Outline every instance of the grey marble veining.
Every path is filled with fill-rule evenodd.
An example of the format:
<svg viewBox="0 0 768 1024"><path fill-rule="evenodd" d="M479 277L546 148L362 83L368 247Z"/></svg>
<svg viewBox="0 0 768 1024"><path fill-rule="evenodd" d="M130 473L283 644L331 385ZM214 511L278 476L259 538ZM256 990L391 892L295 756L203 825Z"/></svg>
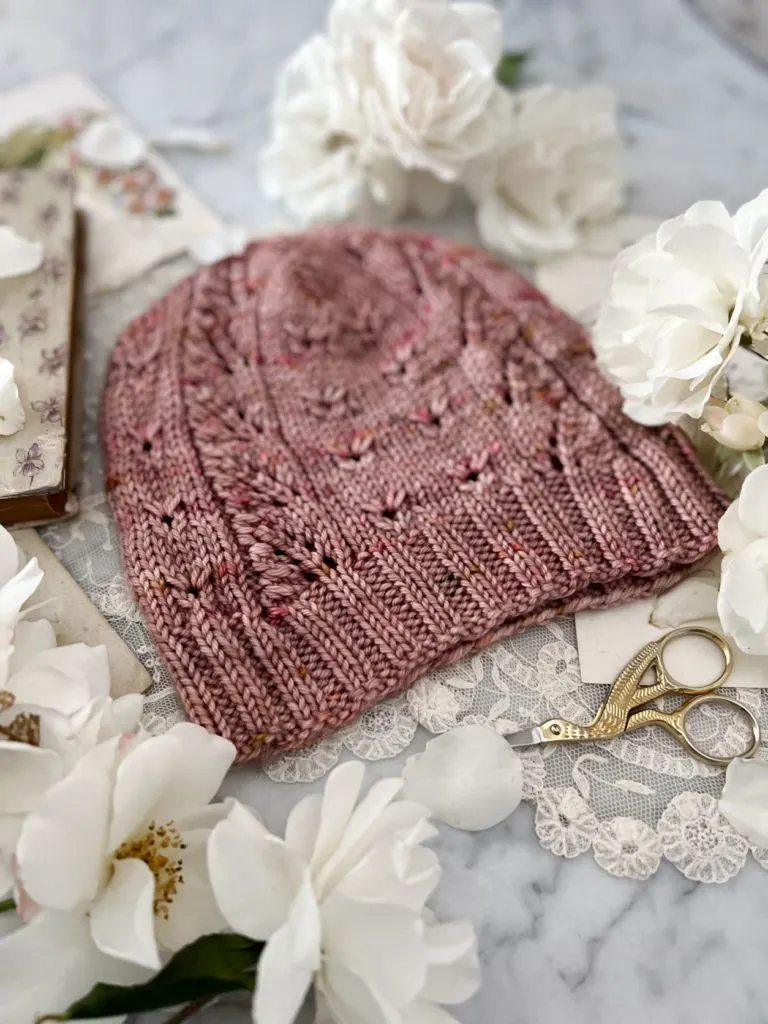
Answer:
<svg viewBox="0 0 768 1024"><path fill-rule="evenodd" d="M475 836L444 830L438 841L445 872L435 908L447 916L469 916L477 926L486 981L480 994L455 1012L461 1024L647 1024L721 1024L761 1024L768 1021L768 884L755 862L725 887L691 884L666 863L649 883L619 881L603 873L588 856L563 862L537 846L529 808L521 808L507 823ZM144 130L159 130L175 120L206 125L230 136L235 150L224 158L179 155L176 164L210 204L228 219L267 229L280 215L259 194L253 161L268 132L267 106L277 66L300 41L323 24L324 0L0 0L0 89L55 71L81 69ZM509 0L503 11L509 46L533 50L529 79L565 82L604 81L618 92L635 210L672 215L697 198L716 197L737 205L768 184L768 76L721 40L680 0ZM300 791L238 769L226 787L258 807L269 825L279 827ZM201 1024L247 1019L225 1004L201 1015ZM369 766L371 778L398 772L402 759Z"/></svg>

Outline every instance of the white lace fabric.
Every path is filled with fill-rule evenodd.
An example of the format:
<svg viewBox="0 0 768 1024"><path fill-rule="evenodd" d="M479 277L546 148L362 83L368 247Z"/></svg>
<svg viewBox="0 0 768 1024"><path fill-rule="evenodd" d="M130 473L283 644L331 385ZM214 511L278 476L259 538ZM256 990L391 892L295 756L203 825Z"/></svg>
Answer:
<svg viewBox="0 0 768 1024"><path fill-rule="evenodd" d="M613 875L638 879L650 878L665 857L691 880L722 883L738 873L750 855L768 868L768 851L753 848L720 816L716 802L723 785L723 772L695 759L661 729L651 727L606 743L558 745L520 750L524 768L524 797L535 805L535 831L542 846L561 857L591 854L599 866ZM455 665L431 673L403 694L368 711L354 724L304 750L282 756L263 769L272 780L284 783L308 782L324 776L346 751L363 760L390 759L408 748L419 726L438 734L465 723L484 723L506 734L557 716L582 723L591 720L607 688L582 683L573 620L565 617L503 641ZM98 433L98 409L109 352L121 327L192 268L186 261L175 261L122 291L94 299L88 312L86 349L83 501L79 518L47 528L42 534L56 554L150 672L153 682L146 696L145 726L160 732L184 717L179 699L149 635L121 568L118 540L104 490ZM697 744L721 756L743 748L743 723L707 708L691 725ZM751 709L768 737L768 690L725 691Z"/></svg>

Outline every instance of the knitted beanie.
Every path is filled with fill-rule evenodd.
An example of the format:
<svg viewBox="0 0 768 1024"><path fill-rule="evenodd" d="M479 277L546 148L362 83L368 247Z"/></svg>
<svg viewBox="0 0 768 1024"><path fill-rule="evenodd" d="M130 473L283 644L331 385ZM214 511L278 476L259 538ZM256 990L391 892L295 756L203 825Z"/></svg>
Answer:
<svg viewBox="0 0 768 1024"><path fill-rule="evenodd" d="M235 742L242 761L304 745L341 726L428 672L501 637L574 610L607 606L664 590L712 550L724 502L676 428L649 430L623 417L620 398L597 370L584 332L512 269L482 251L423 234L350 226L264 240L184 281L124 330L112 359L102 413L110 496L120 533L125 567L149 626L193 720Z"/></svg>

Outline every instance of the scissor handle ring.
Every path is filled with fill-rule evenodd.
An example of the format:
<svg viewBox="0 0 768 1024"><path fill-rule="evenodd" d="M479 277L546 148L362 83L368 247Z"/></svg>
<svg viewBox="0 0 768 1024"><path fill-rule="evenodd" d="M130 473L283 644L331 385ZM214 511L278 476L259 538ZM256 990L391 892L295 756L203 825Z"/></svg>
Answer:
<svg viewBox="0 0 768 1024"><path fill-rule="evenodd" d="M661 639L657 651L657 657L664 674L669 689L682 694L703 695L710 693L723 685L731 674L733 663L733 653L728 641L720 634L704 626L692 625L684 625L672 630ZM723 656L724 666L720 676L710 683L703 687L698 687L686 685L678 681L669 671L664 663L664 651L668 644L683 637L692 635L701 637L714 643L719 649Z"/></svg>
<svg viewBox="0 0 768 1024"><path fill-rule="evenodd" d="M747 758L753 755L760 745L761 735L760 727L756 718L750 710L742 704L729 698L718 695L704 694L688 702L681 708L679 721L681 737L691 752L705 762L718 766L727 766L733 760L737 758ZM699 748L685 729L685 721L689 713L704 703L719 703L729 707L746 716L750 723L752 734L751 742L745 750L728 757L716 757Z"/></svg>

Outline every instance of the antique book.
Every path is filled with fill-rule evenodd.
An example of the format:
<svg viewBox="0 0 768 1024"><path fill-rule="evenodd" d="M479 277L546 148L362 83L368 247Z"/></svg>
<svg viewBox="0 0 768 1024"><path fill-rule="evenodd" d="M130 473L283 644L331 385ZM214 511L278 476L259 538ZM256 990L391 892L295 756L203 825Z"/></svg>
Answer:
<svg viewBox="0 0 768 1024"><path fill-rule="evenodd" d="M20 276L0 279L0 355L13 362L26 424L14 434L0 437L0 524L43 524L77 512L75 492L80 425L78 322L80 318L82 223L75 210L73 179L67 171L14 170L0 173L0 224L8 225L28 240L43 244L43 262L39 269Z"/></svg>

